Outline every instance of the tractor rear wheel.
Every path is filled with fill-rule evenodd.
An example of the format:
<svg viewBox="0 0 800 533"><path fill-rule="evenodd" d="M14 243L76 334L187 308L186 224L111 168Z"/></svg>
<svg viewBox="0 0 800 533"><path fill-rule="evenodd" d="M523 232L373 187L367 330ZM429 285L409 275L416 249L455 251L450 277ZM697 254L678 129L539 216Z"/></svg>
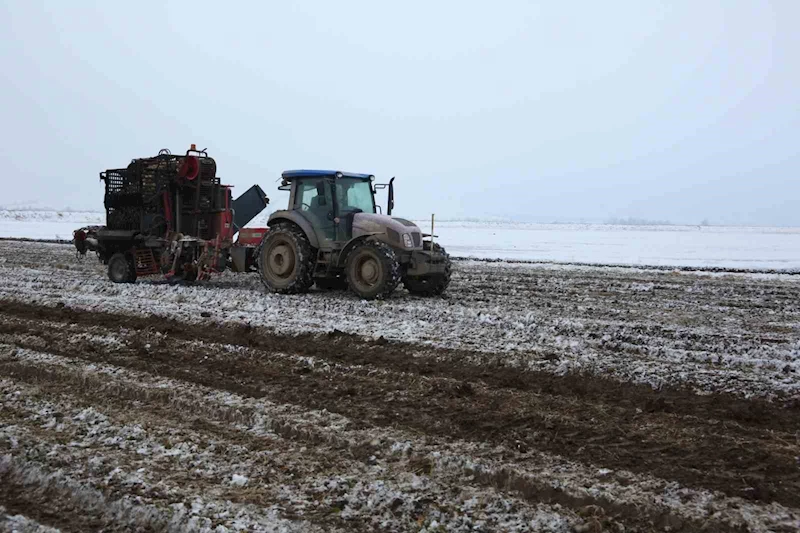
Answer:
<svg viewBox="0 0 800 533"><path fill-rule="evenodd" d="M108 276L111 281L115 283L133 283L136 279L135 265L130 257L118 252L112 255L108 263Z"/></svg>
<svg viewBox="0 0 800 533"><path fill-rule="evenodd" d="M303 231L295 225L290 223L284 223L273 226L267 234L262 244L258 258L258 270L263 283L272 292L284 294L291 294L307 292L314 282L313 278L314 254L312 247Z"/></svg>
<svg viewBox="0 0 800 533"><path fill-rule="evenodd" d="M443 273L432 274L425 276L420 276L412 277L406 276L403 280L404 287L413 295L424 296L428 297L441 295L449 285L451 277L451 260L445 249L434 242L433 247L433 251L445 255L445 269ZM432 249L429 241L425 241L423 245L426 252Z"/></svg>
<svg viewBox="0 0 800 533"><path fill-rule="evenodd" d="M347 256L345 268L347 282L350 290L363 299L369 300L386 298L393 292L400 280L400 267L394 250L384 243L377 241L366 241L351 251Z"/></svg>

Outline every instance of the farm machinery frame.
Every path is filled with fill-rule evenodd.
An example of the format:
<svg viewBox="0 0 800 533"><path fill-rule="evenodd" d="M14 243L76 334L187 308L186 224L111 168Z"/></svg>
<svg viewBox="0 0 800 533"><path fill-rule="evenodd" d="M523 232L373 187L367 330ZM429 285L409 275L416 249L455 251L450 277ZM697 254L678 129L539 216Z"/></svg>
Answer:
<svg viewBox="0 0 800 533"><path fill-rule="evenodd" d="M242 228L265 208L269 200L257 184L233 201L230 186L223 184L217 174L216 161L204 150L197 150L194 144L184 155L174 155L165 148L154 157L135 159L125 168L107 170L99 174L105 185L104 203L106 212L106 225L81 228L74 232L74 243L79 254L95 251L102 262L108 266L108 276L114 283L131 283L139 277L162 275L169 280L184 281L203 280L228 268L237 271L250 271L255 264L255 252L268 228ZM234 242L236 232L240 237Z"/></svg>

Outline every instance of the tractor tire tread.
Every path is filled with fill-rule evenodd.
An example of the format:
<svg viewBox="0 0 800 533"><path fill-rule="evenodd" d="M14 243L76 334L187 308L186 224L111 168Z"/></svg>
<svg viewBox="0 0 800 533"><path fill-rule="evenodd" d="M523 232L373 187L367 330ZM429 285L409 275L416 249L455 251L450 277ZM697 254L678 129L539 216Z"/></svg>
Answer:
<svg viewBox="0 0 800 533"><path fill-rule="evenodd" d="M390 296L402 279L401 268L394 249L388 245L380 241L374 240L367 240L355 247L348 255L345 262L345 268L347 283L349 290L361 298L366 300L379 299L384 299ZM379 290L372 294L362 294L354 285L351 275L352 261L366 248L370 248L376 253L381 262L383 267L383 271L387 273Z"/></svg>
<svg viewBox="0 0 800 533"><path fill-rule="evenodd" d="M270 228L259 246L259 252L257 258L258 272L263 285L271 292L281 294L298 294L307 292L314 283L313 272L315 252L303 230L295 224L286 222L276 224ZM270 285L264 274L263 257L263 251L270 241L286 235L294 244L294 249L296 253L296 275L292 283L285 287L275 287Z"/></svg>
<svg viewBox="0 0 800 533"><path fill-rule="evenodd" d="M115 283L131 283L135 282L137 277L136 274L135 265L131 256L121 252L116 252L109 258L108 265L108 276L111 281ZM120 261L125 264L127 268L123 276L117 278L114 271Z"/></svg>

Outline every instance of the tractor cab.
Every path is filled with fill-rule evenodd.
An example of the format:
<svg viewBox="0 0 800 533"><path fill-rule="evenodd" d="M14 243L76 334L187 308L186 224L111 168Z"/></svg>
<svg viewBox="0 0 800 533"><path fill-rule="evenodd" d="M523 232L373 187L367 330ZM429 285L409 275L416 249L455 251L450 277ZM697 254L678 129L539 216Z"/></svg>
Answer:
<svg viewBox="0 0 800 533"><path fill-rule="evenodd" d="M376 187L392 186L388 184L374 184L374 175L320 170L293 170L282 173L282 189L290 191L289 209L296 211L310 223L320 241L345 242L353 238L353 224L356 214L361 213L375 215L381 211L375 200ZM394 189L390 188L390 196Z"/></svg>

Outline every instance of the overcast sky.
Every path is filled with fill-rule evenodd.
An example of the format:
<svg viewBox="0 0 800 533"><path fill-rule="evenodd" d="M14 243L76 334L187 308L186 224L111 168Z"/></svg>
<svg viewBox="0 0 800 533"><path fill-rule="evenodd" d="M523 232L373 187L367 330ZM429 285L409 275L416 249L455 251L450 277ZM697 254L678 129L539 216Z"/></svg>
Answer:
<svg viewBox="0 0 800 533"><path fill-rule="evenodd" d="M330 168L375 174L381 181L397 175L397 213L410 216L473 217L496 216L545 221L634 217L685 222L800 225L800 41L798 1L522 1L286 2L122 2L0 0L0 169L3 186L0 204L101 209L103 192L97 173L168 148L179 153L195 142L217 160L219 174L241 192L258 182L278 204L286 201L275 189L280 171L292 168Z"/></svg>

